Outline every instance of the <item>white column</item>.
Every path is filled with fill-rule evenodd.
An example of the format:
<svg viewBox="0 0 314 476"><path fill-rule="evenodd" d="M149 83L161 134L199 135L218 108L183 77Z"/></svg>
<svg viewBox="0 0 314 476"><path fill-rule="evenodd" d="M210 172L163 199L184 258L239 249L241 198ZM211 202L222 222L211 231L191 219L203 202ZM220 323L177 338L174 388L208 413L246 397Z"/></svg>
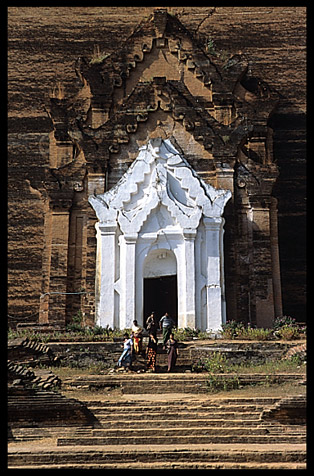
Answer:
<svg viewBox="0 0 314 476"><path fill-rule="evenodd" d="M220 250L219 248L220 255L220 274L221 296L221 304L222 320L222 324L226 324L226 302L225 291L224 270L224 245L223 247L224 241L224 227L225 219L221 217L220 236Z"/></svg>
<svg viewBox="0 0 314 476"><path fill-rule="evenodd" d="M184 296L183 296L185 307L185 318L182 327L188 327L193 328L196 326L195 305L195 244L196 230L190 229L183 229L184 243L184 251L185 267L183 279L184 279L184 290L183 288Z"/></svg>
<svg viewBox="0 0 314 476"><path fill-rule="evenodd" d="M177 263L177 288L178 310L178 328L185 328L185 292L186 286L185 281L185 260L184 243L183 236L177 243L173 250L175 254Z"/></svg>
<svg viewBox="0 0 314 476"><path fill-rule="evenodd" d="M120 329L131 328L133 324L133 320L135 319L135 280L136 282L135 270L136 244L138 233L123 235L119 237L120 251L120 288L121 292L120 297Z"/></svg>
<svg viewBox="0 0 314 476"><path fill-rule="evenodd" d="M220 265L220 255L221 243L220 236L222 225L222 218L204 218L203 221L205 226L206 244L207 274L207 282L206 286L207 292L207 330L217 331L221 328L222 320L221 286Z"/></svg>
<svg viewBox="0 0 314 476"><path fill-rule="evenodd" d="M96 324L104 327L108 326L112 328L114 327L114 292L115 270L115 263L116 253L115 246L116 224L105 224L97 222L95 226L97 231L97 247L96 270L96 294L95 298L96 310Z"/></svg>

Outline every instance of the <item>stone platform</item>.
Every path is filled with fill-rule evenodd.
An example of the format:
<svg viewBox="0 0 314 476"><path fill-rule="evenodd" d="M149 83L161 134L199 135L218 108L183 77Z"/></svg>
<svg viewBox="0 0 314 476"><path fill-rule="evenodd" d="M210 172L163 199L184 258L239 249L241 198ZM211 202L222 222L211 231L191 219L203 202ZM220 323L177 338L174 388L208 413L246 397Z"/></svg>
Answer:
<svg viewBox="0 0 314 476"><path fill-rule="evenodd" d="M246 364L250 363L261 364L268 360L279 360L285 356L288 351L300 345L300 341L238 341L206 339L207 340L192 340L183 342L179 342L178 350L179 354L177 361L177 368L183 371L189 369L200 360L204 360L210 358L214 352L219 352L225 356L230 363L237 364ZM84 368L94 365L102 364L105 367L111 368L115 366L121 354L123 346L121 340L114 342L48 342L47 345L57 360L63 365ZM162 340L159 336L157 358L157 366L165 367L167 360L167 354L162 348ZM143 338L143 348L145 348L148 337Z"/></svg>

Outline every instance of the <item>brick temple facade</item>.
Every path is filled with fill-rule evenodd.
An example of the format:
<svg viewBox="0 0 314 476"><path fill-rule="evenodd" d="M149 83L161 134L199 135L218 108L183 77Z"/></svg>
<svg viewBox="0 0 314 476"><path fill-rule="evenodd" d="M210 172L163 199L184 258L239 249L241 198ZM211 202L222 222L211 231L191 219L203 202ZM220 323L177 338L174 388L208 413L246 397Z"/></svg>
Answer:
<svg viewBox="0 0 314 476"><path fill-rule="evenodd" d="M9 324L39 322L63 327L80 311L84 325L128 327L134 317L141 323L153 306L160 315L169 308L180 326L216 328L227 319L240 320L264 327L270 326L275 317L285 314L304 320L304 187L303 112L293 105L288 112L287 100L268 75L254 72L254 53L249 57L227 43L229 25L225 24L225 47L218 48L213 38L214 18L221 22L226 6L216 9L200 8L207 23L207 34L201 35L201 20L196 28L188 28L183 13L152 8L123 40L112 34L110 50L102 49L98 31L93 32L98 42L91 57L85 56L84 40L73 68L72 94L66 93L61 74L47 95L39 99L43 110L28 123L23 120L23 111L9 113L9 150L11 154L9 165ZM173 150L163 167L164 156L146 161L152 165L150 171L134 173L140 151L156 142ZM218 212L207 212L220 194L226 197ZM237 7L236 12L254 13L258 7ZM293 7L301 24L304 10ZM123 191L124 177L129 177L128 193ZM93 205L97 196L103 205L100 211ZM60 43L65 59L69 43ZM32 153L35 135L38 141L35 159ZM268 16L263 6L260 20ZM206 230L217 230L218 235L210 235ZM193 7L185 9L192 19ZM104 21L108 28L111 21L109 15ZM201 210L197 221L194 210Z"/></svg>

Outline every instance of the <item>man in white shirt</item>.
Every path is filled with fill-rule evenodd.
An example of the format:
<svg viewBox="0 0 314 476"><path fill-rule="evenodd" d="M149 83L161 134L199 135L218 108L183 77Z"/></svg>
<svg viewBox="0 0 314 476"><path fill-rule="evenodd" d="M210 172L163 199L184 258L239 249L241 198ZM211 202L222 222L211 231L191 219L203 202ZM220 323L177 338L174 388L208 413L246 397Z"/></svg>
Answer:
<svg viewBox="0 0 314 476"><path fill-rule="evenodd" d="M162 329L163 335L163 346L165 349L166 343L169 339L171 332L172 334L172 329L175 325L174 321L173 320L168 314L167 311L164 316L163 315L159 322L160 326L160 329Z"/></svg>

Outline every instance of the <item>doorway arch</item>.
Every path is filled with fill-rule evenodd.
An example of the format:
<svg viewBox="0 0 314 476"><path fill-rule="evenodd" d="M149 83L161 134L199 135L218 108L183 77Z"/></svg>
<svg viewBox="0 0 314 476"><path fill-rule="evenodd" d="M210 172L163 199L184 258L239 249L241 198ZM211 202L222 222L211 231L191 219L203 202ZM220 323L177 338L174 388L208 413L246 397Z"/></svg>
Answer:
<svg viewBox="0 0 314 476"><path fill-rule="evenodd" d="M143 324L145 324L147 318L151 311L155 311L155 317L159 320L167 311L177 325L178 319L178 304L177 281L177 266L176 257L173 251L169 249L154 249L149 252L145 259L143 267Z"/></svg>

